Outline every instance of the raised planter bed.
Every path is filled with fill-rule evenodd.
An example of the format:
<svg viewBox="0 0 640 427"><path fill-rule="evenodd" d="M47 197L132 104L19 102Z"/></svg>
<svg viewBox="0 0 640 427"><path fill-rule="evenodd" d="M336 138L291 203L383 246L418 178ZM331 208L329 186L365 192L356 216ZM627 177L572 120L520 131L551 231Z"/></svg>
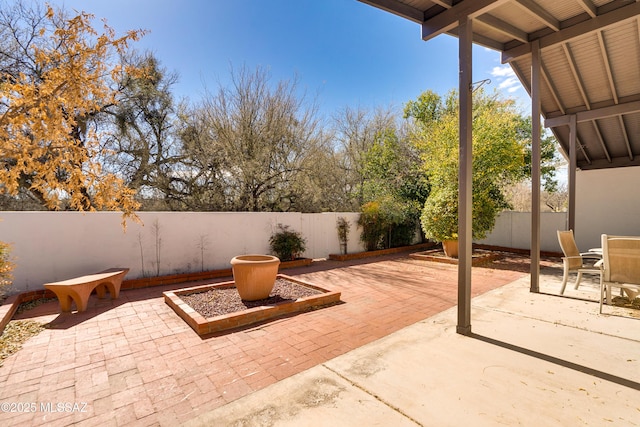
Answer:
<svg viewBox="0 0 640 427"><path fill-rule="evenodd" d="M311 265L313 261L313 259L309 258L299 258L294 260L288 261L281 261L279 269L281 270L284 269L293 268Z"/></svg>
<svg viewBox="0 0 640 427"><path fill-rule="evenodd" d="M438 244L430 242L418 244L386 249L345 254L330 254L328 259L340 261L344 261L360 259L403 252L433 248L439 246Z"/></svg>
<svg viewBox="0 0 640 427"><path fill-rule="evenodd" d="M424 251L410 254L409 257L415 259L451 264L458 264L458 258L447 257L443 250L436 249L434 250ZM480 265L499 259L503 258L502 253L479 249L475 249L472 255L472 266Z"/></svg>
<svg viewBox="0 0 640 427"><path fill-rule="evenodd" d="M501 246L480 244L475 244L474 242L473 247L475 249L483 249L493 251L513 253L526 255L530 255L531 252L530 249L525 249L513 248ZM541 256L550 257L555 257L560 258L564 256L562 252L542 251L541 249L540 254Z"/></svg>
<svg viewBox="0 0 640 427"><path fill-rule="evenodd" d="M212 289L226 289L236 287L232 281L216 284L199 286L164 292L165 301L198 335L204 335L245 326L265 321L277 317L335 303L340 301L341 292L327 290L304 281L286 275L278 274L278 278L287 280L303 286L311 288L321 292L318 294L298 299L294 301L286 301L274 304L255 307L245 310L223 315L207 318L200 314L183 300L180 296L201 292L205 292Z"/></svg>

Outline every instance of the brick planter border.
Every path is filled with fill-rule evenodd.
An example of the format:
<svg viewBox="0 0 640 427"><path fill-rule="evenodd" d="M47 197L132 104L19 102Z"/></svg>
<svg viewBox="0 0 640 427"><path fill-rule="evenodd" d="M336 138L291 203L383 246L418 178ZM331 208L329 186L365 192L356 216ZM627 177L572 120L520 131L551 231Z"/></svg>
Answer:
<svg viewBox="0 0 640 427"><path fill-rule="evenodd" d="M440 250L431 250L429 251L413 253L409 255L410 258L428 261L458 265L458 259L445 256ZM472 255L472 266L477 266L505 257L501 253L493 252L486 252L482 253L477 253Z"/></svg>
<svg viewBox="0 0 640 427"><path fill-rule="evenodd" d="M295 301L257 307L252 308L238 312L207 318L198 313L180 298L181 295L212 289L234 288L234 282L230 281L217 284L205 285L164 292L165 302L200 336L250 325L285 315L295 313L336 303L340 301L341 292L327 290L307 282L278 273L277 277L323 292L320 294L300 298Z"/></svg>
<svg viewBox="0 0 640 427"><path fill-rule="evenodd" d="M439 244L428 242L419 244L399 247L386 249L345 254L329 254L329 259L340 261L344 261L360 259L403 252L433 248L439 246Z"/></svg>

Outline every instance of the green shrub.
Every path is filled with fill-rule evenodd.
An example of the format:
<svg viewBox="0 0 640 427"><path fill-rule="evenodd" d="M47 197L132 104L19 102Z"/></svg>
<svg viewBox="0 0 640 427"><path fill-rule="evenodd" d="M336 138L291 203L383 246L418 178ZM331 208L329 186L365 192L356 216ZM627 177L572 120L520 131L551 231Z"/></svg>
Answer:
<svg viewBox="0 0 640 427"><path fill-rule="evenodd" d="M278 223L277 228L278 230L271 236L269 240L271 251L282 261L288 261L297 259L302 255L306 248L306 241L299 232L289 230L289 227Z"/></svg>
<svg viewBox="0 0 640 427"><path fill-rule="evenodd" d="M421 219L422 228L426 238L441 242L451 240L457 240L458 236L458 196L457 189L452 186L448 186L441 188L433 189L426 201L422 212Z"/></svg>
<svg viewBox="0 0 640 427"><path fill-rule="evenodd" d="M339 217L337 221L337 226L338 236L342 254L347 254L348 235L351 225L347 219L343 217Z"/></svg>
<svg viewBox="0 0 640 427"><path fill-rule="evenodd" d="M365 245L367 251L371 251L379 249L384 246L384 240L387 230L387 226L379 203L375 201L367 203L362 206L362 211L358 220L358 224L362 229L361 240Z"/></svg>
<svg viewBox="0 0 640 427"><path fill-rule="evenodd" d="M458 189L453 184L434 188L425 203L421 216L421 224L426 237L439 242L458 239ZM497 190L488 185L480 186L474 191L472 205L472 239L477 240L483 239L493 229L497 215L507 206Z"/></svg>
<svg viewBox="0 0 640 427"><path fill-rule="evenodd" d="M417 220L408 220L407 222L395 225L391 228L390 237L390 247L398 247L411 245L413 243L416 233L418 225Z"/></svg>
<svg viewBox="0 0 640 427"><path fill-rule="evenodd" d="M393 247L404 246L411 244L415 236L418 223L420 209L415 201L401 201L389 198L383 198L378 201L374 201L367 203L362 206L362 211L357 224L362 227L361 240L365 245L368 251Z"/></svg>

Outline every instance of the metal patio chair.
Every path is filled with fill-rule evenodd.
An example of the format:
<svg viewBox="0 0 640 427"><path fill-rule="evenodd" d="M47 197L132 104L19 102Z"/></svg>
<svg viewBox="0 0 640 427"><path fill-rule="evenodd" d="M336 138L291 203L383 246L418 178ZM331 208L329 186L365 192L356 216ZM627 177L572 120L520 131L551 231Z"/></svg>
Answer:
<svg viewBox="0 0 640 427"><path fill-rule="evenodd" d="M560 296L564 293L568 279L569 273L576 272L577 276L573 289L578 289L583 273L596 274L601 274L600 268L594 265L598 261L603 258L601 254L594 252L588 252L580 253L576 244L572 230L563 231L559 229L557 232L559 243L564 255L562 258L563 262L563 278L560 291Z"/></svg>
<svg viewBox="0 0 640 427"><path fill-rule="evenodd" d="M640 237L622 236L609 236L604 234L601 236L603 257L597 264L600 268L602 273L600 280L600 313L602 313L602 307L606 288L606 300L608 305L612 305L611 287L618 287L627 294L632 301L640 292Z"/></svg>

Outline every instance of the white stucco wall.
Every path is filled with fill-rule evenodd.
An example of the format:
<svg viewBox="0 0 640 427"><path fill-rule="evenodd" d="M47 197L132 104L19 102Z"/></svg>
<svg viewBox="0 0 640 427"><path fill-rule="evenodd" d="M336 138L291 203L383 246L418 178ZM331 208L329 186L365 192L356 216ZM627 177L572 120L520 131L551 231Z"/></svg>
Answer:
<svg viewBox="0 0 640 427"><path fill-rule="evenodd" d="M337 217L346 217L351 224L348 253L364 251L357 225L358 213L321 213L317 214L283 213L216 212L204 213L152 212L139 213L142 224L128 220L126 231L121 228L121 214L108 212L81 213L75 212L0 212L0 240L11 244L15 264L13 292L41 289L43 284L93 272L112 267L130 267L129 278L228 268L230 259L236 255L250 253L269 253L268 240L278 223L284 224L301 233L307 242L306 258L326 258L329 254L340 252L336 228ZM505 212L498 218L494 232L486 239L480 242L498 246L528 249L530 237L530 213ZM542 214L541 248L545 251L560 251L554 231L565 228L566 214Z"/></svg>
<svg viewBox="0 0 640 427"><path fill-rule="evenodd" d="M582 251L594 247L601 247L601 234L640 236L640 167L622 167L624 168L607 169L588 171L578 171L576 175L576 223L575 230L576 242Z"/></svg>
<svg viewBox="0 0 640 427"><path fill-rule="evenodd" d="M496 221L494 229L486 239L478 241L479 243L518 249L530 249L531 245L531 213L527 212L514 212L508 211L500 214ZM567 213L559 213L545 212L541 214L540 225L540 239L541 251L552 252L560 252L561 250L557 238L557 230L562 230L566 229L567 219Z"/></svg>
<svg viewBox="0 0 640 427"><path fill-rule="evenodd" d="M330 213L312 214L290 213L255 213L237 212L211 213L143 212L138 214L143 224L128 221L126 231L121 226L121 214L108 212L79 213L75 212L1 212L0 217L0 240L10 243L15 264L13 292L41 289L43 284L93 272L112 267L130 267L128 278L171 274L179 272L196 272L230 267L229 261L233 256L250 253L270 253L268 240L278 224L289 225L292 230L301 232L308 244L304 257L321 258L340 251L336 228L337 217L346 217L352 224L349 241L349 252L364 251L356 224L359 213Z"/></svg>

